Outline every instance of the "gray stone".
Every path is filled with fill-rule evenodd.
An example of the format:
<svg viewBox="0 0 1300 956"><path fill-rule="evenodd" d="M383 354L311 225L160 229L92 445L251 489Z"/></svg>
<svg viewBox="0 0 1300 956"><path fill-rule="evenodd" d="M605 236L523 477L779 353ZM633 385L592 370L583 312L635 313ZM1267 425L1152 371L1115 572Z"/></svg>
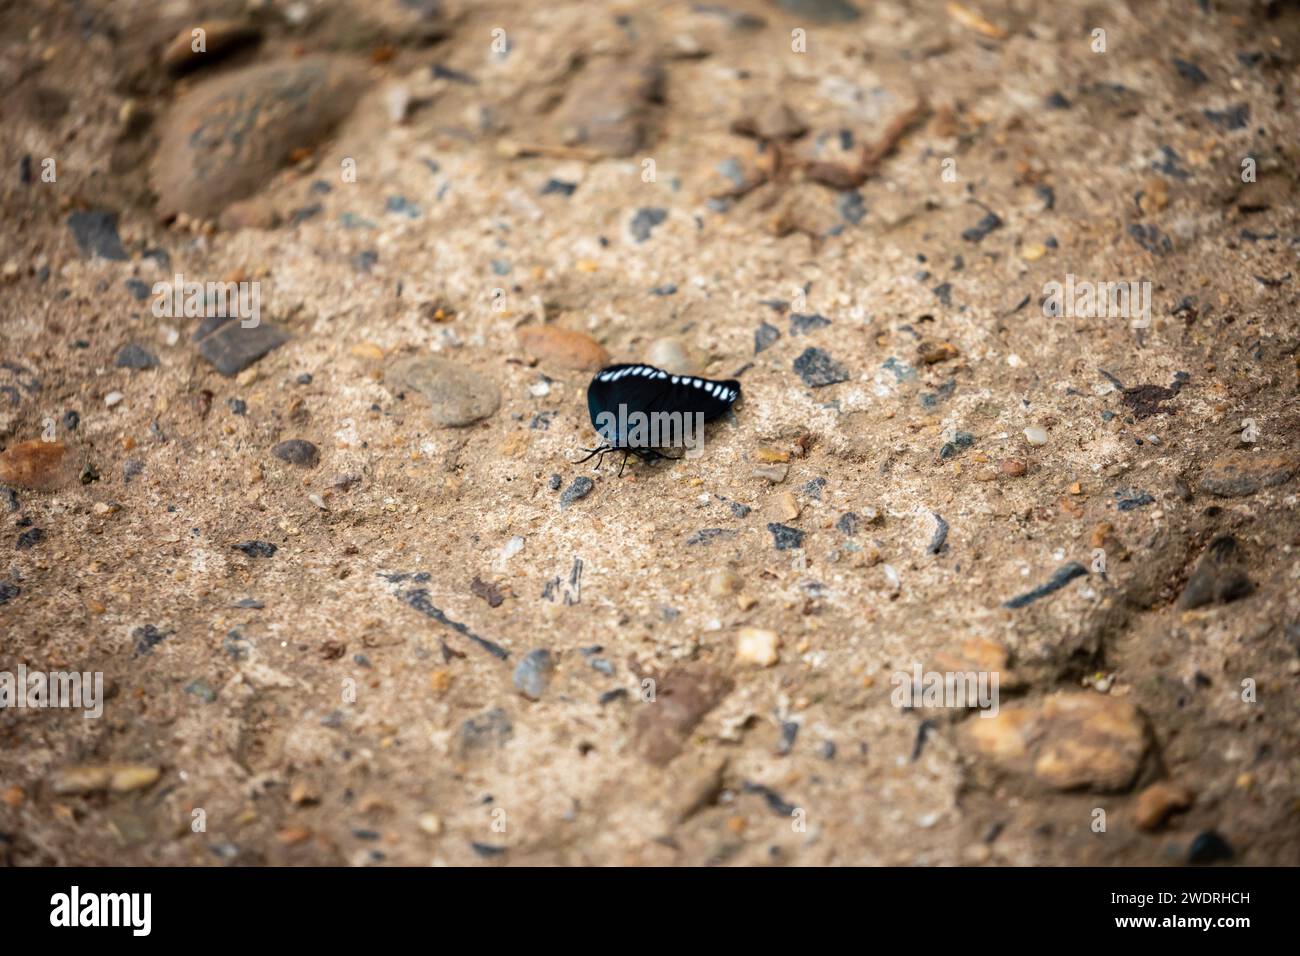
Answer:
<svg viewBox="0 0 1300 956"><path fill-rule="evenodd" d="M851 22L860 18L860 11L845 0L773 0L776 6L792 16L804 19L809 22L822 24Z"/></svg>
<svg viewBox="0 0 1300 956"><path fill-rule="evenodd" d="M775 548L780 551L801 548L805 532L801 530L779 523L772 522L766 526L772 535Z"/></svg>
<svg viewBox="0 0 1300 956"><path fill-rule="evenodd" d="M259 360L271 351L288 341L289 335L282 327L272 322L261 322L255 327L245 328L240 321L231 319L220 323L213 331L208 331L199 342L200 355L226 377L233 377Z"/></svg>
<svg viewBox="0 0 1300 956"><path fill-rule="evenodd" d="M572 504L589 494L594 489L594 482L586 476L578 476L562 494L560 500L560 505L563 510Z"/></svg>
<svg viewBox="0 0 1300 956"><path fill-rule="evenodd" d="M313 467L319 462L319 449L311 442L301 439L290 439L279 443L272 447L271 452L273 456L289 463L305 467Z"/></svg>
<svg viewBox="0 0 1300 956"><path fill-rule="evenodd" d="M635 241L639 243L647 241L651 236L653 229L663 222L667 216L666 210L659 208L639 208L628 226Z"/></svg>
<svg viewBox="0 0 1300 956"><path fill-rule="evenodd" d="M128 256L122 245L117 228L117 215L104 210L90 210L74 212L68 217L67 224L73 234L82 254L90 258L98 257L114 261L128 261Z"/></svg>
<svg viewBox="0 0 1300 956"><path fill-rule="evenodd" d="M540 698L547 688L554 670L554 660L548 649L538 649L530 652L518 664L513 675L513 683L518 692L529 699L536 700Z"/></svg>
<svg viewBox="0 0 1300 956"><path fill-rule="evenodd" d="M429 414L435 424L444 427L463 427L488 417L498 410L501 400L500 391L492 381L461 365L432 356L416 355L395 362L384 376L391 390L420 392L430 405Z"/></svg>
<svg viewBox="0 0 1300 956"><path fill-rule="evenodd" d="M651 131L652 104L662 99L664 73L657 63L636 59L597 61L586 67L571 86L556 116L560 133L566 144L584 146L612 156L623 157L632 155L648 143Z"/></svg>
<svg viewBox="0 0 1300 956"><path fill-rule="evenodd" d="M143 370L158 367L158 359L152 353L135 343L128 343L119 350L115 359L115 365L120 368L126 368L134 370Z"/></svg>
<svg viewBox="0 0 1300 956"><path fill-rule="evenodd" d="M364 83L364 74L354 66L337 59L315 56L236 69L199 84L186 93L158 126L162 133L151 169L151 181L158 198L158 213L164 217L182 212L205 219L216 218L230 203L250 196L269 182L296 149L311 148L323 140L349 112Z"/></svg>
<svg viewBox="0 0 1300 956"><path fill-rule="evenodd" d="M849 380L849 372L822 349L809 348L794 360L793 367L808 387L822 387Z"/></svg>

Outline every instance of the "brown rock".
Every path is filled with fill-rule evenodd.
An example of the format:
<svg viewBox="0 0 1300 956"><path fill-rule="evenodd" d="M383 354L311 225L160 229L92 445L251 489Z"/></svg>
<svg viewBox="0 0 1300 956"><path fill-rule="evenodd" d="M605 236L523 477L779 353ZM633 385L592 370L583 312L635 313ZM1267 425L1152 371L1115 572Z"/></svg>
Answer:
<svg viewBox="0 0 1300 956"><path fill-rule="evenodd" d="M995 641L978 637L971 637L963 641L959 648L953 651L943 651L936 654L932 670L957 673L975 672L994 673L998 674L999 690L1009 690L1023 686L1023 681L1018 674L1008 666L1009 655L1005 646Z"/></svg>
<svg viewBox="0 0 1300 956"><path fill-rule="evenodd" d="M587 66L572 85L556 116L556 121L565 144L586 146L615 157L630 156L650 141L653 104L662 100L664 73L656 62L634 59L599 61Z"/></svg>
<svg viewBox="0 0 1300 956"><path fill-rule="evenodd" d="M230 203L222 213L219 220L222 228L231 232L243 229L267 230L277 227L281 221L279 214L272 204L266 199L255 197Z"/></svg>
<svg viewBox="0 0 1300 956"><path fill-rule="evenodd" d="M999 462L999 470L1004 476L1013 478L1023 476L1027 470L1027 466L1025 462L1017 459L1004 459Z"/></svg>
<svg viewBox="0 0 1300 956"><path fill-rule="evenodd" d="M663 775L664 779L650 794L638 794L637 803L648 808L651 824L656 835L668 835L676 827L707 806L713 803L723 788L728 759L714 755L703 755L698 757L684 757Z"/></svg>
<svg viewBox="0 0 1300 956"><path fill-rule="evenodd" d="M654 697L642 704L635 724L639 749L645 760L657 766L665 766L681 751L691 732L703 717L719 703L734 686L730 678L709 669L676 668L657 678L647 675L654 683Z"/></svg>
<svg viewBox="0 0 1300 956"><path fill-rule="evenodd" d="M1243 557L1240 546L1236 538L1230 535L1221 535L1212 540L1189 577L1176 603L1178 609L1189 610L1215 603L1227 603L1249 595L1254 590L1254 586L1242 563Z"/></svg>
<svg viewBox="0 0 1300 956"><path fill-rule="evenodd" d="M1124 700L1088 692L1067 692L1056 694L1038 702L1019 703L1003 708L994 718L974 717L963 725L966 742L1001 770L1028 776L1055 790L1120 791L1132 786L1150 747L1144 719L1136 707Z"/></svg>
<svg viewBox="0 0 1300 956"><path fill-rule="evenodd" d="M295 62L279 62L245 68L202 83L181 98L159 126L163 133L151 168L151 182L158 196L157 213L165 218L182 212L198 218L216 218L229 203L251 196L288 162L295 151L314 147L326 137L349 112L362 86L362 74L347 62L324 57L311 57Z"/></svg>
<svg viewBox="0 0 1300 956"><path fill-rule="evenodd" d="M52 773L48 782L53 792L60 795L92 793L107 790L120 793L146 788L156 782L161 773L157 767L129 764L109 764L105 765L82 765L60 768Z"/></svg>
<svg viewBox="0 0 1300 956"><path fill-rule="evenodd" d="M59 441L51 442L36 439L17 443L0 452L0 483L28 489L43 491L53 490L69 483L76 473L75 462L66 445Z"/></svg>
<svg viewBox="0 0 1300 956"><path fill-rule="evenodd" d="M1164 781L1152 784L1142 791L1137 797L1134 811L1135 821L1140 829L1151 831L1159 829L1171 814L1190 807L1194 799L1194 794L1186 786Z"/></svg>
<svg viewBox="0 0 1300 956"><path fill-rule="evenodd" d="M287 846L293 846L303 842L310 838L311 834L311 830L303 827L296 826L284 829L276 833L276 840L281 844Z"/></svg>
<svg viewBox="0 0 1300 956"><path fill-rule="evenodd" d="M708 576L706 584L707 590L710 595L716 597L724 597L738 592L744 587L744 578L732 571L723 569L714 571Z"/></svg>
<svg viewBox="0 0 1300 956"><path fill-rule="evenodd" d="M500 405L500 391L492 381L460 364L426 355L416 355L395 362L386 373L385 380L395 390L419 391L429 403L429 415L436 424L443 427L460 427L472 424L495 413Z"/></svg>
<svg viewBox="0 0 1300 956"><path fill-rule="evenodd" d="M1116 535L1114 526L1109 522L1099 522L1092 530L1090 536L1090 547L1095 549L1100 548L1106 552L1108 560L1127 560L1129 552L1122 540Z"/></svg>
<svg viewBox="0 0 1300 956"><path fill-rule="evenodd" d="M179 73L216 61L233 50L258 38L259 32L249 24L235 20L215 20L184 27L167 46L162 56L163 63L168 69ZM195 45L201 45L204 49L196 50ZM201 37L194 32L202 30Z"/></svg>
<svg viewBox="0 0 1300 956"><path fill-rule="evenodd" d="M798 138L807 132L808 127L784 102L767 95L748 98L742 109L742 115L732 122L732 131L740 135L750 136L763 140L789 140Z"/></svg>
<svg viewBox="0 0 1300 956"><path fill-rule="evenodd" d="M1296 472L1296 459L1286 455L1266 455L1255 452L1234 452L1216 459L1205 469L1200 478L1200 486L1203 490L1220 497L1239 497L1251 495L1266 487L1281 485L1290 480Z"/></svg>
<svg viewBox="0 0 1300 956"><path fill-rule="evenodd" d="M957 357L959 353L956 347L947 342L923 341L918 346L918 355L925 364L935 364L950 360Z"/></svg>
<svg viewBox="0 0 1300 956"><path fill-rule="evenodd" d="M598 342L584 333L555 326L530 326L518 330L518 336L523 347L528 353L545 364L575 370L597 369L609 364L609 354Z"/></svg>

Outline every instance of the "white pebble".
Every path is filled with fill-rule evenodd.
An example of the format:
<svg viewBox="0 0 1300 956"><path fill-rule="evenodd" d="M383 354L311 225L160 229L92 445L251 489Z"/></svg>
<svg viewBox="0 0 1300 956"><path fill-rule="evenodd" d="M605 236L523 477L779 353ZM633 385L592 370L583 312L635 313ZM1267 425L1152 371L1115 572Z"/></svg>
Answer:
<svg viewBox="0 0 1300 956"><path fill-rule="evenodd" d="M746 627L739 630L737 634L736 658L739 663L767 667L774 665L779 659L778 648L781 640L775 631Z"/></svg>
<svg viewBox="0 0 1300 956"><path fill-rule="evenodd" d="M104 400L107 407L113 407L120 403L124 399L124 395L119 391L112 391L106 395Z"/></svg>
<svg viewBox="0 0 1300 956"><path fill-rule="evenodd" d="M1040 426L1029 426L1024 431L1025 438L1028 444L1032 446L1041 446L1047 444L1048 436L1046 430Z"/></svg>
<svg viewBox="0 0 1300 956"><path fill-rule="evenodd" d="M411 99L410 91L406 86L396 85L387 89L384 94L384 101L390 119L397 124L403 123L406 119Z"/></svg>
<svg viewBox="0 0 1300 956"><path fill-rule="evenodd" d="M512 536L502 548L501 555L501 561L507 561L522 550L526 540L521 536Z"/></svg>

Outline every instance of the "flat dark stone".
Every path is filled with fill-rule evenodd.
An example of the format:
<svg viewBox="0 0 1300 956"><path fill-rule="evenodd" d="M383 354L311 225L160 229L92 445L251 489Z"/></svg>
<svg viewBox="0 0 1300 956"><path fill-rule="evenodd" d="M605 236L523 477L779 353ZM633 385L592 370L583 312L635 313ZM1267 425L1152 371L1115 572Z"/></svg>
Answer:
<svg viewBox="0 0 1300 956"><path fill-rule="evenodd" d="M129 343L121 348L116 355L115 362L116 367L137 370L144 370L157 367L159 363L155 355L136 343Z"/></svg>
<svg viewBox="0 0 1300 956"><path fill-rule="evenodd" d="M808 387L822 387L849 380L849 372L822 349L809 348L793 361L793 369Z"/></svg>
<svg viewBox="0 0 1300 956"><path fill-rule="evenodd" d="M766 525L772 535L775 548L779 551L801 548L805 532L801 530L782 524L773 522Z"/></svg>
<svg viewBox="0 0 1300 956"><path fill-rule="evenodd" d="M231 546L251 557L262 558L271 558L278 550L276 545L270 542L259 540L247 540Z"/></svg>
<svg viewBox="0 0 1300 956"><path fill-rule="evenodd" d="M661 224L667 217L667 211L661 208L639 208L635 214L630 224L630 231L636 242L641 243L649 239L654 228Z"/></svg>
<svg viewBox="0 0 1300 956"><path fill-rule="evenodd" d="M562 494L560 500L560 505L562 509L567 507L589 494L594 489L594 482L586 476L578 476Z"/></svg>
<svg viewBox="0 0 1300 956"><path fill-rule="evenodd" d="M201 356L216 368L219 373L226 377L233 377L259 360L271 351L288 341L289 335L283 328L272 322L262 322L253 328L244 328L240 321L222 320L219 326L200 340L199 349Z"/></svg>
<svg viewBox="0 0 1300 956"><path fill-rule="evenodd" d="M289 463L306 467L313 467L319 462L319 448L311 442L301 439L290 439L276 444L271 450L273 456Z"/></svg>
<svg viewBox="0 0 1300 956"><path fill-rule="evenodd" d="M810 22L822 24L851 22L860 18L860 11L845 0L772 0L776 6L792 16L806 19Z"/></svg>
<svg viewBox="0 0 1300 956"><path fill-rule="evenodd" d="M964 240L977 243L994 231L1000 228L1004 224L998 215L988 211L976 225L963 231L961 235Z"/></svg>
<svg viewBox="0 0 1300 956"><path fill-rule="evenodd" d="M71 213L68 218L67 223L83 255L91 258L98 257L114 261L128 261L128 256L121 242L117 227L117 215L103 210L85 210Z"/></svg>

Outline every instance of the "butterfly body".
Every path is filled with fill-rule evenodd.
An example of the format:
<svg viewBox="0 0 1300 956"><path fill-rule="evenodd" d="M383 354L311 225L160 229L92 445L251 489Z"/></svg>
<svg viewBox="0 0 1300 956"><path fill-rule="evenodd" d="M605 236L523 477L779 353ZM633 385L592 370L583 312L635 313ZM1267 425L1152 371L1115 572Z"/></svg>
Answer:
<svg viewBox="0 0 1300 956"><path fill-rule="evenodd" d="M702 425L724 414L741 397L740 383L735 380L716 381L693 376L677 375L640 362L607 366L594 376L588 388L588 409L593 426L604 442L604 446L590 451L588 458L611 451L624 451L624 463L629 454L647 461L670 457L662 452L663 448L691 449L703 443Z"/></svg>

